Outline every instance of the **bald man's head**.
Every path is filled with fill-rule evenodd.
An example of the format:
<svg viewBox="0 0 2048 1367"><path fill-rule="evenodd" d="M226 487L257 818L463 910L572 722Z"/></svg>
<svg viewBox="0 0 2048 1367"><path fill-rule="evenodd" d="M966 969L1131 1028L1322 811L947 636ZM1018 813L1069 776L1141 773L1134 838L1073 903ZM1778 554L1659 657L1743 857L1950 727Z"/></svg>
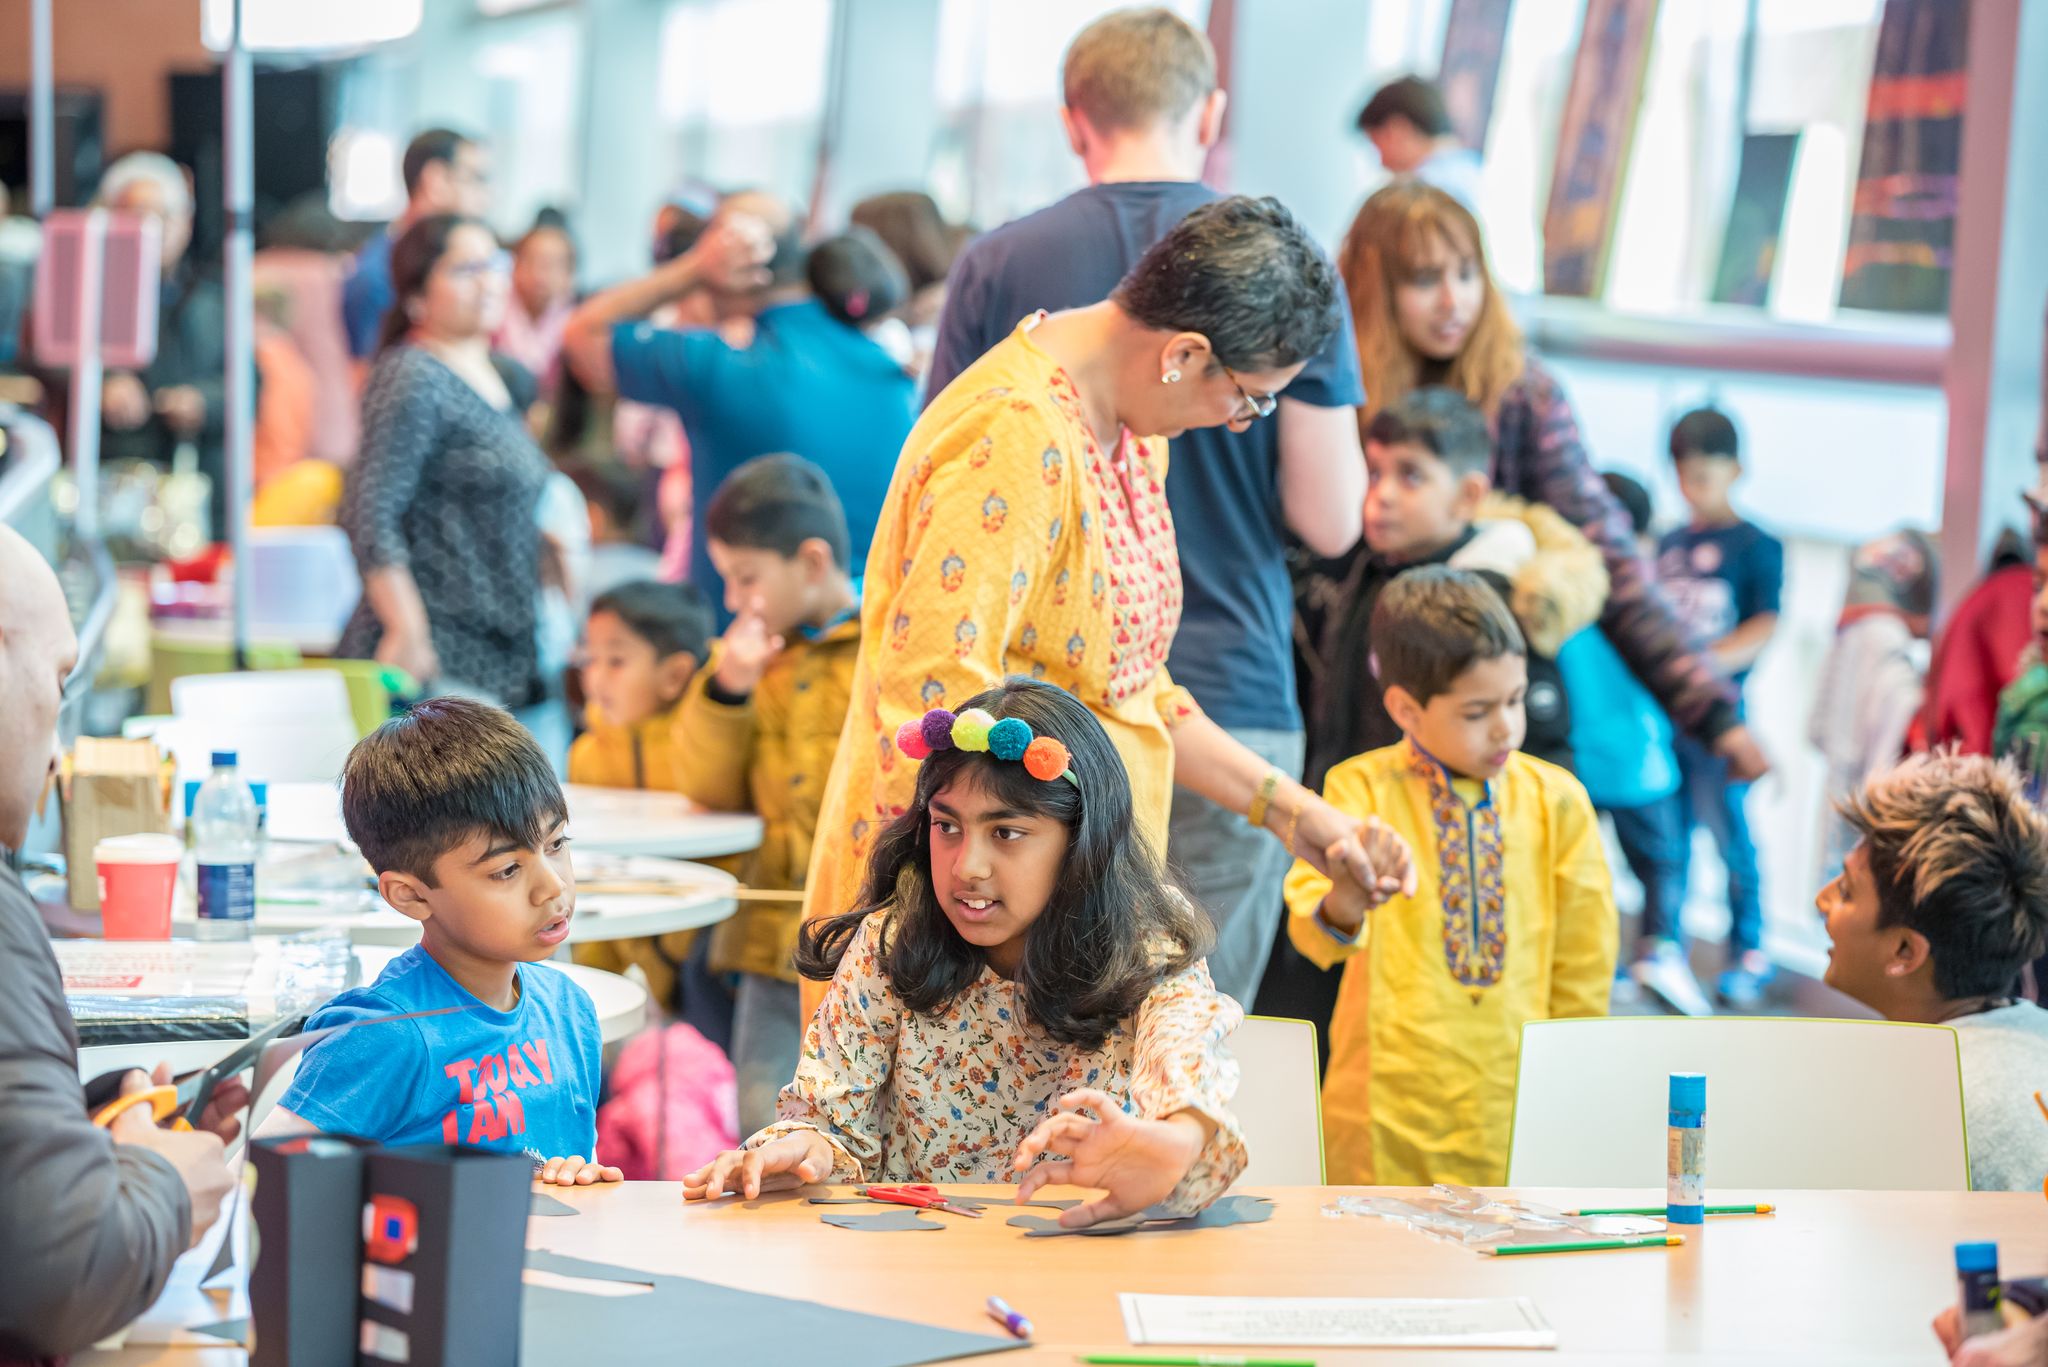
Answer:
<svg viewBox="0 0 2048 1367"><path fill-rule="evenodd" d="M26 837L29 819L55 762L56 725L63 683L76 661L77 645L62 592L52 568L25 539L8 527L0 526L0 698L7 702L0 710L0 846L16 850Z"/></svg>

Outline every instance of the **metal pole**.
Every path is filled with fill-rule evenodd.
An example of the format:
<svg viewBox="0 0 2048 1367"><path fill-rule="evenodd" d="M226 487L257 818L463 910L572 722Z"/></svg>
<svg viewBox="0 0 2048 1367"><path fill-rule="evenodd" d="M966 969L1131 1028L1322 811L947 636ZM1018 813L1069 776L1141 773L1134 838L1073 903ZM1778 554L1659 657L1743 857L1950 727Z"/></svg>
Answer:
<svg viewBox="0 0 2048 1367"><path fill-rule="evenodd" d="M225 459L227 538L231 554L233 660L236 669L247 668L249 573L247 525L253 482L254 381L252 256L253 158L252 87L250 57L244 41L244 0L232 0L231 39L223 72L223 185L227 233L224 246L226 372L225 379Z"/></svg>
<svg viewBox="0 0 2048 1367"><path fill-rule="evenodd" d="M43 220L54 206L54 89L51 0L31 0L31 69L29 127L30 211L37 220Z"/></svg>
<svg viewBox="0 0 2048 1367"><path fill-rule="evenodd" d="M78 503L74 518L74 532L81 545L97 544L99 538L98 517L100 502L98 483L103 383L102 338L107 210L96 207L88 212L82 236L79 341L79 355L71 375L69 410L74 482Z"/></svg>

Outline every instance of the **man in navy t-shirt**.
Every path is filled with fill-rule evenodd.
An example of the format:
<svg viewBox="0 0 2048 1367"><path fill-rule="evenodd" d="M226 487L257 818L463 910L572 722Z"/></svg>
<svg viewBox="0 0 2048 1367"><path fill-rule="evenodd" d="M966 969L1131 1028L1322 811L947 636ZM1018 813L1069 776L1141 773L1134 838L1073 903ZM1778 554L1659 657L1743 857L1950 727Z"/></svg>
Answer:
<svg viewBox="0 0 2048 1367"><path fill-rule="evenodd" d="M823 468L846 511L855 575L860 575L900 452L916 414L916 383L879 344L830 314L805 285L800 225L789 207L767 195L750 192L728 196L694 248L640 280L598 293L577 308L564 331L564 353L587 388L673 409L682 419L689 444L694 507L690 578L719 608L720 627L729 623L721 581L710 561L704 519L712 494L739 465L764 454L795 453ZM723 319L751 319L752 337L745 347L733 346L715 329L663 329L644 320L656 308L699 290L709 291Z"/></svg>
<svg viewBox="0 0 2048 1367"><path fill-rule="evenodd" d="M351 355L365 361L376 352L382 326L395 298L391 272L391 246L412 223L435 214L451 213L480 218L488 209L488 161L482 145L456 131L438 127L418 134L407 147L401 167L409 202L401 216L362 245L342 293L343 320Z"/></svg>
<svg viewBox="0 0 2048 1367"><path fill-rule="evenodd" d="M1221 428L1194 430L1172 441L1167 489L1179 547L1186 603L1168 667L1218 725L1293 777L1301 773L1304 737L1292 666L1292 605L1284 539L1290 530L1320 556L1341 555L1359 538L1365 478L1354 409L1364 398L1349 316L1285 392L1275 418L1236 434ZM1220 128L1225 96L1216 88L1214 55L1203 35L1164 10L1127 10L1108 15L1079 34L1066 54L1064 123L1092 184L1058 203L988 233L968 247L952 269L926 393L933 396L1033 310L1073 308L1103 301L1142 253L1193 209L1221 197L1197 178ZM1177 787L1167 852L1217 922L1218 944L1208 963L1219 990L1249 1005L1275 938L1289 853L1242 817Z"/></svg>
<svg viewBox="0 0 2048 1367"><path fill-rule="evenodd" d="M1692 513L1690 524L1666 534L1658 546L1657 577L1679 618L1740 687L1776 627L1783 580L1782 543L1734 512L1728 497L1741 472L1736 429L1727 416L1707 407L1682 416L1672 431L1670 445L1681 489ZM1716 990L1723 1004L1747 1010L1758 1005L1774 970L1761 946L1762 915L1757 857L1744 809L1749 784L1731 781L1725 760L1682 733L1674 741L1684 783L1674 799L1680 806L1687 850L1695 824L1705 824L1714 837L1727 869L1731 919L1728 968L1719 977ZM1668 900L1672 907L1684 906L1684 879Z"/></svg>

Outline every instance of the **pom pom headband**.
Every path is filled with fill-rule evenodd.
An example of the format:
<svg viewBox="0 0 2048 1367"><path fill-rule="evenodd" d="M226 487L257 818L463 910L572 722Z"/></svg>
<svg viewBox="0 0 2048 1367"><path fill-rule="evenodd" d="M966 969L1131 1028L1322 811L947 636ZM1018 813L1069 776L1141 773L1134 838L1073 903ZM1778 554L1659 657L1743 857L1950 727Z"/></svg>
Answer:
<svg viewBox="0 0 2048 1367"><path fill-rule="evenodd" d="M971 708L957 715L940 707L902 724L894 738L899 751L913 760L923 760L931 754L948 749L987 753L1005 762L1022 762L1029 775L1042 781L1064 779L1078 788L1078 781L1072 771L1070 753L1061 741L1049 736L1034 736L1029 724L1018 718L997 719L983 709Z"/></svg>

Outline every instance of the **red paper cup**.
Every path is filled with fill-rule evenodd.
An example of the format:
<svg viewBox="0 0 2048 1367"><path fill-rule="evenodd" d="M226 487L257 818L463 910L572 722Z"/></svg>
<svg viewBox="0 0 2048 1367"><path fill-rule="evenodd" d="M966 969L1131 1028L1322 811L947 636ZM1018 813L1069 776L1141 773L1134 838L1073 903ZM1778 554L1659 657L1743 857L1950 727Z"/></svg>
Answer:
<svg viewBox="0 0 2048 1367"><path fill-rule="evenodd" d="M101 839L94 850L105 940L166 940L170 939L173 895L183 848L178 838L164 834L138 834Z"/></svg>

